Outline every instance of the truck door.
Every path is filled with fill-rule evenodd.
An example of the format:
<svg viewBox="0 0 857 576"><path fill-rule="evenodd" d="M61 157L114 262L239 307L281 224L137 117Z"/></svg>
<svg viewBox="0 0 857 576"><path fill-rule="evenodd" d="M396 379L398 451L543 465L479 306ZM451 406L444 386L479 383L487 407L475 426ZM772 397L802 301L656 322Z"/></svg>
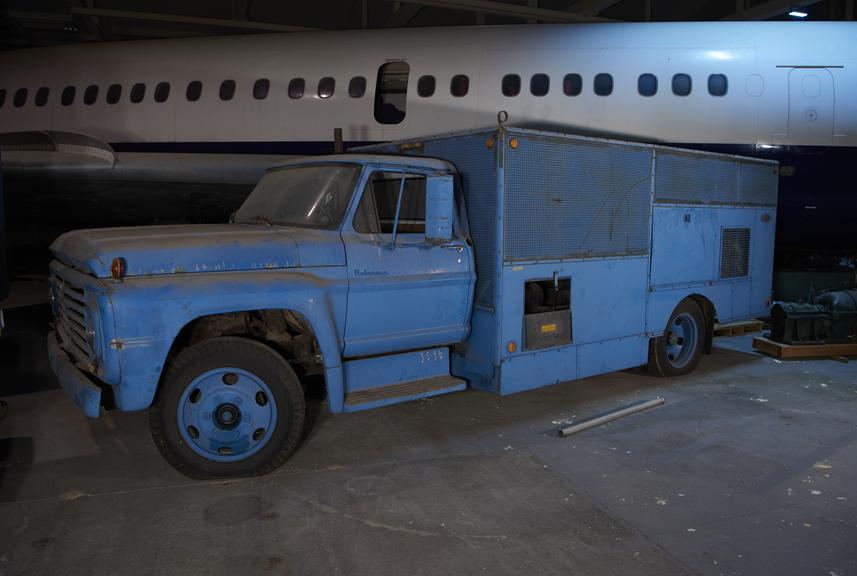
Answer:
<svg viewBox="0 0 857 576"><path fill-rule="evenodd" d="M453 240L443 245L428 243L425 232L426 175L389 170L376 170L367 177L360 199L352 218L344 225L342 234L346 250L349 288L346 323L344 356L367 355L453 343L461 340L467 332L472 296L471 251L458 227Z"/></svg>
<svg viewBox="0 0 857 576"><path fill-rule="evenodd" d="M788 142L793 143L797 142L814 145L831 145L833 141L834 115L834 82L831 74L826 68L794 68L789 74L789 109Z"/></svg>

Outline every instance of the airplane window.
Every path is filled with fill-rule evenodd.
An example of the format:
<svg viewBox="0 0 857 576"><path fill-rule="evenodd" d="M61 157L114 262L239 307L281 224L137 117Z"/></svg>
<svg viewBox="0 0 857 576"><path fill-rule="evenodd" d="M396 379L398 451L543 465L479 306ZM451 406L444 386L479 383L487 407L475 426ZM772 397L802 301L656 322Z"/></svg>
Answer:
<svg viewBox="0 0 857 576"><path fill-rule="evenodd" d="M0 108L2 108L5 103L7 93L5 89L0 89Z"/></svg>
<svg viewBox="0 0 857 576"><path fill-rule="evenodd" d="M331 77L324 77L319 81L318 90L318 97L325 99L332 97L334 93L335 89L335 79Z"/></svg>
<svg viewBox="0 0 857 576"><path fill-rule="evenodd" d="M73 86L66 86L61 95L61 103L63 106L67 106L71 105L74 101L76 92L76 88Z"/></svg>
<svg viewBox="0 0 857 576"><path fill-rule="evenodd" d="M170 90L170 84L167 82L160 82L156 87L154 97L155 101L159 103L163 103L168 99Z"/></svg>
<svg viewBox="0 0 857 576"><path fill-rule="evenodd" d="M530 91L532 95L539 97L545 96L549 91L550 80L547 74L540 73L538 74L534 74L531 78L530 87Z"/></svg>
<svg viewBox="0 0 857 576"><path fill-rule="evenodd" d="M235 92L236 84L234 80L228 79L230 80L225 80L221 83L219 93L220 99L224 101L230 101L234 96Z"/></svg>
<svg viewBox="0 0 857 576"><path fill-rule="evenodd" d="M506 74L501 81L501 91L504 96L511 97L517 96L520 92L521 80L519 75L515 74Z"/></svg>
<svg viewBox="0 0 857 576"><path fill-rule="evenodd" d="M691 77L686 74L681 73L673 76L672 83L672 90L675 95L680 96L686 96L690 94L692 86Z"/></svg>
<svg viewBox="0 0 857 576"><path fill-rule="evenodd" d="M406 113L408 79L409 73L409 65L404 62L388 62L379 67L375 93L374 112L375 120L382 124L399 124L404 120Z"/></svg>
<svg viewBox="0 0 857 576"><path fill-rule="evenodd" d="M45 106L47 103L49 95L49 87L40 87L36 93L35 102L36 106L41 107Z"/></svg>
<svg viewBox="0 0 857 576"><path fill-rule="evenodd" d="M145 84L141 83L137 83L132 86L130 97L130 101L133 103L140 103L143 99L145 95Z"/></svg>
<svg viewBox="0 0 857 576"><path fill-rule="evenodd" d="M423 75L418 79L417 90L417 94L421 97L431 97L435 93L436 87L436 80L434 76L430 75Z"/></svg>
<svg viewBox="0 0 857 576"><path fill-rule="evenodd" d="M190 102L195 102L199 100L201 96L202 88L202 82L197 80L189 82L186 89L186 99Z"/></svg>
<svg viewBox="0 0 857 576"><path fill-rule="evenodd" d="M563 80L563 91L566 96L578 96L582 90L582 79L580 75L575 73L569 73L571 74L566 74Z"/></svg>
<svg viewBox="0 0 857 576"><path fill-rule="evenodd" d="M595 75L593 88L595 93L600 96L607 96L611 94L613 90L613 76L607 73L600 73Z"/></svg>
<svg viewBox="0 0 857 576"><path fill-rule="evenodd" d="M107 103L113 105L117 104L121 98L122 88L120 84L113 84L109 86L107 91L106 98Z"/></svg>
<svg viewBox="0 0 857 576"><path fill-rule="evenodd" d="M84 96L83 100L85 105L91 105L95 103L97 99L98 93L98 85L90 85L85 89Z"/></svg>
<svg viewBox="0 0 857 576"><path fill-rule="evenodd" d="M713 96L725 96L728 90L728 81L726 76L722 74L711 74L708 79L708 92Z"/></svg>
<svg viewBox="0 0 857 576"><path fill-rule="evenodd" d="M648 97L653 96L657 93L658 84L656 75L648 73L639 75L638 80L638 93L642 96Z"/></svg>
<svg viewBox="0 0 857 576"><path fill-rule="evenodd" d="M469 77L461 74L453 76L450 85L450 93L455 97L463 97L469 92Z"/></svg>
<svg viewBox="0 0 857 576"><path fill-rule="evenodd" d="M366 78L361 76L357 76L350 79L348 90L349 96L353 98L359 98L365 95L366 87Z"/></svg>
<svg viewBox="0 0 857 576"><path fill-rule="evenodd" d="M22 107L26 102L28 92L26 88L21 88L16 91L13 99L13 103L15 107Z"/></svg>
<svg viewBox="0 0 857 576"><path fill-rule="evenodd" d="M288 88L288 93L289 97L293 99L297 99L301 98L304 94L305 86L305 82L303 78L295 78L290 81Z"/></svg>
<svg viewBox="0 0 857 576"><path fill-rule="evenodd" d="M261 78L256 80L253 87L253 94L254 98L258 100L262 100L266 98L269 92L270 84L269 79L265 78Z"/></svg>

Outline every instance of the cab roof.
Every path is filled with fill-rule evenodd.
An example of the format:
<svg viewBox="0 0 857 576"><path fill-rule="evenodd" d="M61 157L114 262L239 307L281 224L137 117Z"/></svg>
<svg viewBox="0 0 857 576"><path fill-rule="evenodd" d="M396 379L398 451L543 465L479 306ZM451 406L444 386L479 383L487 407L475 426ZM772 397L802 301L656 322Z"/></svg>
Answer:
<svg viewBox="0 0 857 576"><path fill-rule="evenodd" d="M335 163L370 164L390 164L407 166L443 172L457 172L453 164L445 160L434 158L399 155L371 154L335 154L322 156L308 156L292 159L272 166L269 171L291 166L307 164Z"/></svg>

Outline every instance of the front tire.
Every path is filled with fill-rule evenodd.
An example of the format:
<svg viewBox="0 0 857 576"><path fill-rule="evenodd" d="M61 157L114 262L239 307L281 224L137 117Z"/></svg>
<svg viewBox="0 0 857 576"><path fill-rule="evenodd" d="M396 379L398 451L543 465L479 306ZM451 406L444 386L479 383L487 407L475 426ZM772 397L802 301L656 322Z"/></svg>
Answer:
<svg viewBox="0 0 857 576"><path fill-rule="evenodd" d="M180 352L168 368L157 401L149 410L150 429L156 445L166 460L180 472L192 478L199 479L263 475L284 463L297 447L303 430L305 410L303 389L295 372L283 358L272 349L258 342L242 338L217 338L194 345Z"/></svg>
<svg viewBox="0 0 857 576"><path fill-rule="evenodd" d="M684 375L694 371L699 361L704 343L706 331L704 316L698 304L689 298L681 302L672 313L662 336L650 339L648 370L657 375L667 377Z"/></svg>

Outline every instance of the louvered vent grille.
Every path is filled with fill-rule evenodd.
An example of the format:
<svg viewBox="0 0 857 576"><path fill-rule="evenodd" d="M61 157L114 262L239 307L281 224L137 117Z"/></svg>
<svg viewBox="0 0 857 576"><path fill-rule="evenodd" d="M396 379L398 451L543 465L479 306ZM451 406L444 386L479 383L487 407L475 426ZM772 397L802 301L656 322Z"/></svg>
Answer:
<svg viewBox="0 0 857 576"><path fill-rule="evenodd" d="M749 273L750 228L722 228L720 278L722 279L747 277Z"/></svg>

